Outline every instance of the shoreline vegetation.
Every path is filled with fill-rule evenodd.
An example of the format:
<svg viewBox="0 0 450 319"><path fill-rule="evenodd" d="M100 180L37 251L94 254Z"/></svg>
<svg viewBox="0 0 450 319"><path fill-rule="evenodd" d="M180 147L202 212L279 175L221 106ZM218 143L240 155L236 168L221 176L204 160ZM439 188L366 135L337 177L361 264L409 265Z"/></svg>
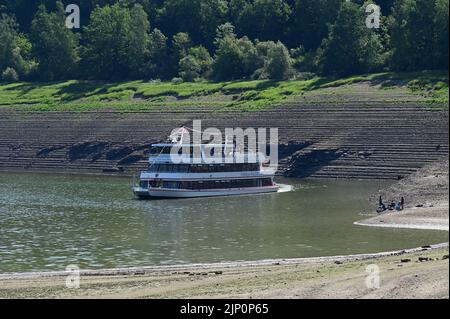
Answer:
<svg viewBox="0 0 450 319"><path fill-rule="evenodd" d="M377 88L385 96L385 103L399 103L395 99L396 92L403 92L412 102L422 104L432 109L448 110L448 72L425 71L410 73L379 73L356 76L338 79L315 77L292 81L278 81L262 80L246 81L179 83L154 81L136 81L112 83L105 82L72 80L59 82L37 83L23 82L8 84L0 84L0 110L45 111L74 111L78 112L110 110L125 111L151 111L169 107L171 111L176 111L177 107L206 108L216 111L236 110L254 111L276 106L294 100L302 99L310 103L315 103L314 95L327 94L331 99L336 98L346 90L357 91L357 85L364 83ZM316 103L325 103L322 99Z"/></svg>
<svg viewBox="0 0 450 319"><path fill-rule="evenodd" d="M241 79L270 80L297 79L306 73L329 76L333 75L344 76L389 70L394 71L448 70L448 0L412 0L407 2L400 0L379 0L375 2L336 0L246 0L229 2L220 0L170 0L166 1L130 0L100 2L92 0L74 0L72 5L79 5L79 12L69 17L75 19L67 24L68 10L61 1L35 0L31 6L27 2L0 0L0 77L6 82L67 80L65 79L126 80L159 79L188 82L203 80L225 81Z"/></svg>

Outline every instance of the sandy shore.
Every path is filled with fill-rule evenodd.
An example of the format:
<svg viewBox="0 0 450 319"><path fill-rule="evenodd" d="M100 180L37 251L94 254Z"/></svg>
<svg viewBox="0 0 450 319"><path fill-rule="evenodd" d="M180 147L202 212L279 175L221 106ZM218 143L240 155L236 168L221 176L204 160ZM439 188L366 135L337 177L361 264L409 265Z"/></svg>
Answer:
<svg viewBox="0 0 450 319"><path fill-rule="evenodd" d="M405 228L435 230L444 230L449 231L449 217L448 219L449 205L447 201L442 203L439 203L432 207L420 207L408 208L400 213L394 212L382 214L360 222L355 222L356 225L383 227Z"/></svg>
<svg viewBox="0 0 450 319"><path fill-rule="evenodd" d="M449 279L448 244L410 250L385 253L347 256L278 260L271 260L255 262L139 268L84 272L81 276L80 289L70 289L65 287L66 273L37 273L4 275L0 275L0 298L449 298ZM379 270L380 287L366 287L368 265L376 265Z"/></svg>
<svg viewBox="0 0 450 319"><path fill-rule="evenodd" d="M449 164L448 157L427 166L401 181L380 192L372 197L372 203L375 208L379 194L387 203L392 199L397 201L404 195L406 202L405 209L400 212L390 211L380 214L373 213L373 217L354 223L358 225L384 227L424 229L445 230L449 231Z"/></svg>

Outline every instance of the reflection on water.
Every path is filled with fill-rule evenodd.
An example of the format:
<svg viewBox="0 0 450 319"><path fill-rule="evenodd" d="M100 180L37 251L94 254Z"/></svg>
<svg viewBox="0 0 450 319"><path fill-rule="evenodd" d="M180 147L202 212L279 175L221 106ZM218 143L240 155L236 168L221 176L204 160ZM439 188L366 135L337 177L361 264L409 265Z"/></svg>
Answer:
<svg viewBox="0 0 450 319"><path fill-rule="evenodd" d="M273 194L195 199L140 201L133 198L130 179L115 177L0 173L0 272L43 270L63 270L67 264L76 264L83 268L95 268L165 264L251 260L270 258L304 257L371 252L399 249L446 241L448 236L447 232L412 230L380 229L352 225L354 221L362 218L357 214L367 209L367 197L383 185L379 182L343 181L315 181L283 180L279 182L294 186L294 191Z"/></svg>

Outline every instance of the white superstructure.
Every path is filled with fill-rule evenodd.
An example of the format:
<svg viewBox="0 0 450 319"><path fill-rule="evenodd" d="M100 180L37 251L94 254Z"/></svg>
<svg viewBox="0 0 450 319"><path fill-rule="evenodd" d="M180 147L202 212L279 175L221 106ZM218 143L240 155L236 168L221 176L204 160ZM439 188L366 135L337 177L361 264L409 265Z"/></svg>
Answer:
<svg viewBox="0 0 450 319"><path fill-rule="evenodd" d="M182 198L249 194L277 192L279 186L273 181L275 170L264 166L264 158L258 154L250 153L238 153L234 148L228 149L226 145L202 144L156 144L152 145L148 171L140 172L139 184L132 189L139 198ZM178 151L174 155L174 146ZM184 154L181 149L188 150Z"/></svg>

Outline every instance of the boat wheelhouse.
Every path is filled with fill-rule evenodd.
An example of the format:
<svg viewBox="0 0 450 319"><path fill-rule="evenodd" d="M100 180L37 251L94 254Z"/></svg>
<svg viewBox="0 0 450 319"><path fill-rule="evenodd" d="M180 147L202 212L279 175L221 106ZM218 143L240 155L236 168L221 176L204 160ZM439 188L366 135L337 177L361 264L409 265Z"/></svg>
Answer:
<svg viewBox="0 0 450 319"><path fill-rule="evenodd" d="M278 185L273 181L275 171L266 165L263 157L259 154L246 152L237 152L233 147L230 151L226 145L218 144L156 144L152 144L148 170L140 172L139 185L134 186L133 191L140 198L184 198L238 195L263 193L278 192ZM174 146L178 151L174 152ZM183 153L183 149L188 151Z"/></svg>

